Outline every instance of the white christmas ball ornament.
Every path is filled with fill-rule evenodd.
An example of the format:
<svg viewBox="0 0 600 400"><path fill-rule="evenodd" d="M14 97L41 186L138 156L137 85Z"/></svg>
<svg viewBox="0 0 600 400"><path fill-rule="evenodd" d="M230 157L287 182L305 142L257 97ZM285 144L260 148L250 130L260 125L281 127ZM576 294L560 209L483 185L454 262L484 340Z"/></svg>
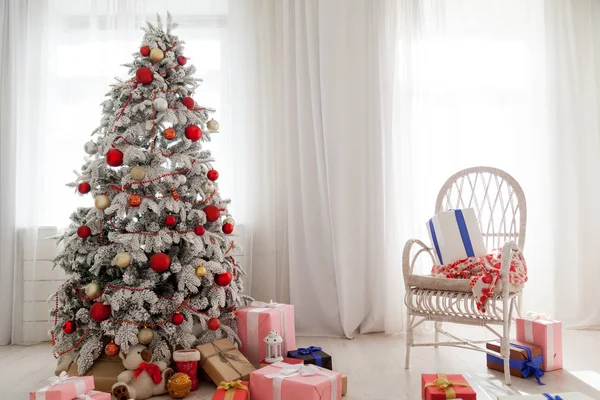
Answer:
<svg viewBox="0 0 600 400"><path fill-rule="evenodd" d="M99 284L95 282L92 282L85 286L85 293L88 298L94 298L99 296L101 292L101 288Z"/></svg>
<svg viewBox="0 0 600 400"><path fill-rule="evenodd" d="M177 182L181 185L185 184L187 181L187 180L186 176L180 174L180 175L177 176Z"/></svg>
<svg viewBox="0 0 600 400"><path fill-rule="evenodd" d="M123 252L119 252L121 253L117 253L114 259L114 261L115 265L121 268L125 268L129 266L131 262L131 258L130 254Z"/></svg>
<svg viewBox="0 0 600 400"><path fill-rule="evenodd" d="M91 155L95 154L98 150L98 147L96 143L92 141L88 141L84 146L84 150L87 154Z"/></svg>
<svg viewBox="0 0 600 400"><path fill-rule="evenodd" d="M168 109L168 103L166 99L162 98L158 98L154 100L153 103L155 110L160 112L165 111Z"/></svg>
<svg viewBox="0 0 600 400"><path fill-rule="evenodd" d="M164 57L164 52L159 48L153 48L150 53L150 57L153 62L157 62L162 60Z"/></svg>
<svg viewBox="0 0 600 400"><path fill-rule="evenodd" d="M226 224L232 224L230 225L235 226L235 221L232 217L228 217L224 219L223 223Z"/></svg>
<svg viewBox="0 0 600 400"><path fill-rule="evenodd" d="M111 203L109 198L107 196L103 195L99 195L95 197L95 207L100 210L103 210L109 207Z"/></svg>
<svg viewBox="0 0 600 400"><path fill-rule="evenodd" d="M109 99L103 102L103 107L105 111L109 111L113 109L113 101Z"/></svg>
<svg viewBox="0 0 600 400"><path fill-rule="evenodd" d="M205 182L202 186L202 190L206 193L212 193L214 190L214 184L211 182Z"/></svg>
<svg viewBox="0 0 600 400"><path fill-rule="evenodd" d="M141 181L145 178L146 174L146 172L145 168L140 166L136 166L131 169L130 174L131 178L135 181Z"/></svg>

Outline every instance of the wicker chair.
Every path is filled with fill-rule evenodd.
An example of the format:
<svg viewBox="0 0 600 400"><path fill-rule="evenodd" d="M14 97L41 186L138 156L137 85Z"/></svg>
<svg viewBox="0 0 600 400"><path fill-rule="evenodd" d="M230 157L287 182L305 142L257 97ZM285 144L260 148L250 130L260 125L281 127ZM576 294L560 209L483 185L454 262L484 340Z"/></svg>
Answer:
<svg viewBox="0 0 600 400"><path fill-rule="evenodd" d="M444 279L412 274L419 255L426 253L434 261L433 249L416 239L407 240L403 254L403 272L406 290L405 303L407 310L406 365L409 369L411 348L418 346L450 346L480 351L491 354L503 359L506 385L511 383L509 368L510 341L510 328L514 310L520 316L521 288L509 285L509 268L512 251L521 251L525 245L526 221L526 203L523 191L517 181L503 170L487 167L475 167L460 171L449 178L440 190L436 203L435 212L463 208L474 208L477 215L487 250L502 248L501 283L497 285L495 294L489 301L486 314L478 311L467 279ZM485 327L499 338L502 350L498 353L485 349L485 344L491 340L470 340L456 336L442 329L442 322L447 322ZM425 321L435 321L435 337L433 343L414 343L413 330ZM451 341L440 341L440 334L447 336ZM502 327L502 333L493 328L494 325Z"/></svg>

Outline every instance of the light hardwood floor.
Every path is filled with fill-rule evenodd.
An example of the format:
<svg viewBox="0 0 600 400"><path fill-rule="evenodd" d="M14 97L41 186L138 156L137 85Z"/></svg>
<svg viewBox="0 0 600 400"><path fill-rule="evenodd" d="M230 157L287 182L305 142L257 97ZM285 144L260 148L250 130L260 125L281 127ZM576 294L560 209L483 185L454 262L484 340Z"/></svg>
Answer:
<svg viewBox="0 0 600 400"><path fill-rule="evenodd" d="M600 399L600 331L582 331L564 330L564 354L565 366L564 370L547 373L543 380L547 386L538 386L535 381L514 378L512 387L505 387L501 374L487 369L483 353L451 348L413 348L411 369L404 370L404 339L402 335L390 335L376 334L359 336L352 340L336 338L298 337L298 346L319 345L334 356L334 368L345 373L348 377L349 392L345 400L420 400L420 374L425 373L462 373L477 391L479 400L495 400L498 394L580 391L595 399ZM0 400L28 399L28 391L44 386L46 377L53 375L55 364L48 342L31 346L0 346ZM206 384L186 399L211 399L215 386ZM418 334L417 339L426 340L431 338L432 332ZM153 399L170 399L170 396L160 396Z"/></svg>

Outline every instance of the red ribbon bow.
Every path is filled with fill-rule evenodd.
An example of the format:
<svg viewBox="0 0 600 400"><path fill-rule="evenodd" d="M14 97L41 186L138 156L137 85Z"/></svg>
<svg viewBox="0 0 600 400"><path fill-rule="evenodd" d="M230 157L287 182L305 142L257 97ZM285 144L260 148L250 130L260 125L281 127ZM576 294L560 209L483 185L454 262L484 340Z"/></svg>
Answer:
<svg viewBox="0 0 600 400"><path fill-rule="evenodd" d="M142 372L145 371L149 374L155 384L160 383L162 379L161 374L159 367L155 364L148 363L144 362L133 372L136 380Z"/></svg>

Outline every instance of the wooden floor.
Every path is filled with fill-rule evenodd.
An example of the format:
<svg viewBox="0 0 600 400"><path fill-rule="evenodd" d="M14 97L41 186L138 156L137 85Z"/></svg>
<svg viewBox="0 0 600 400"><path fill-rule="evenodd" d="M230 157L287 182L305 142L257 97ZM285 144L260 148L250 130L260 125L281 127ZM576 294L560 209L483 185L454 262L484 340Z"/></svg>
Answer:
<svg viewBox="0 0 600 400"><path fill-rule="evenodd" d="M514 378L512 387L505 387L501 374L486 369L484 353L451 348L414 348L411 370L404 370L404 339L402 335L389 335L377 334L360 336L352 340L333 338L298 338L298 346L319 345L334 356L334 368L345 373L348 377L349 392L345 400L402 400L420 400L420 374L425 373L462 373L478 393L478 400L493 400L499 394L580 391L595 399L600 399L600 331L578 331L566 330L564 334L564 354L565 366L564 370L547 373L543 380L547 386L538 386L534 380L525 380ZM29 346L0 346L0 400L28 399L28 392L45 385L45 378L53 374L55 363L48 343ZM186 399L211 399L215 387L207 384ZM422 333L420 339L429 339L432 333ZM171 399L168 395L154 399Z"/></svg>

